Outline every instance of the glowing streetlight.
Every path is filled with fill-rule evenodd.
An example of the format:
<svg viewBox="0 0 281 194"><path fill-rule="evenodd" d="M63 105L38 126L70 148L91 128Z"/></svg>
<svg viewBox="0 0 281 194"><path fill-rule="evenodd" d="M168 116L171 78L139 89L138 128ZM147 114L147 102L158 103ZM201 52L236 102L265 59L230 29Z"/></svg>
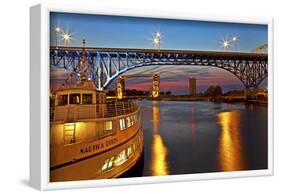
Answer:
<svg viewBox="0 0 281 194"><path fill-rule="evenodd" d="M221 48L225 49L223 50L228 50L228 49L231 45L231 41L226 39L224 39L219 43L221 44Z"/></svg>
<svg viewBox="0 0 281 194"><path fill-rule="evenodd" d="M56 27L55 30L58 34L61 30L60 27Z"/></svg>
<svg viewBox="0 0 281 194"><path fill-rule="evenodd" d="M229 47L229 42L228 41L224 41L223 44L224 49L225 48Z"/></svg>
<svg viewBox="0 0 281 194"><path fill-rule="evenodd" d="M154 44L157 45L159 44L159 39L158 38L154 38L153 41Z"/></svg>
<svg viewBox="0 0 281 194"><path fill-rule="evenodd" d="M233 46L234 46L234 50L237 51L237 45L238 37L235 35L234 35L231 40L232 40Z"/></svg>
<svg viewBox="0 0 281 194"><path fill-rule="evenodd" d="M72 34L71 34L67 32L63 32L61 35L63 41L64 39L64 45L67 46L68 46L71 41L73 38L72 39Z"/></svg>
<svg viewBox="0 0 281 194"><path fill-rule="evenodd" d="M156 32L154 35L152 40L153 44L154 47L158 48L158 51L160 51L161 40L161 36L160 32Z"/></svg>
<svg viewBox="0 0 281 194"><path fill-rule="evenodd" d="M64 34L63 37L63 39L68 40L66 41L70 40L70 35L68 34Z"/></svg>

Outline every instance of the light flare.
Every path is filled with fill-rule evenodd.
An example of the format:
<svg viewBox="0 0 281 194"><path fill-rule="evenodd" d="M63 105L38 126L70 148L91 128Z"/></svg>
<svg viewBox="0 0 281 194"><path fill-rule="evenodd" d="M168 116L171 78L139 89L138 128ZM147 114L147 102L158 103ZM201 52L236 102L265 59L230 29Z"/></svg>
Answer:
<svg viewBox="0 0 281 194"><path fill-rule="evenodd" d="M231 41L227 39L222 39L224 40L221 40L220 44L221 48L225 49L223 50L228 50L230 46L232 46L231 42L232 43Z"/></svg>
<svg viewBox="0 0 281 194"><path fill-rule="evenodd" d="M160 32L155 32L152 37L152 43L155 48L159 48L157 49L160 50L160 48L162 36Z"/></svg>
<svg viewBox="0 0 281 194"><path fill-rule="evenodd" d="M61 29L58 25L55 29L55 30L57 33L61 32Z"/></svg>
<svg viewBox="0 0 281 194"><path fill-rule="evenodd" d="M67 32L62 32L61 37L61 38L64 42L65 47L66 46L70 46L69 45L73 39L72 35L73 36L71 33Z"/></svg>

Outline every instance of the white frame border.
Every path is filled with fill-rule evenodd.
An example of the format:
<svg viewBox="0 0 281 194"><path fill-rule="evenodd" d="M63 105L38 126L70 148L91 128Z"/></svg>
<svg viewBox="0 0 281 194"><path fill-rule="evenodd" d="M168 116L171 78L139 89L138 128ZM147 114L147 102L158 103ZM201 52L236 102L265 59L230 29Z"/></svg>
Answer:
<svg viewBox="0 0 281 194"><path fill-rule="evenodd" d="M89 7L78 5L50 4L41 4L31 7L30 12L30 64L30 97L30 127L30 185L35 188L41 190L68 189L91 187L97 187L123 185L157 183L200 180L219 179L234 178L273 175L273 96L273 18L261 18L229 16L223 16L199 14L193 15L183 12L165 12L157 10L150 10L149 14L147 10L111 8L105 7ZM127 16L176 19L206 21L239 23L258 24L263 24L268 25L268 89L269 93L268 116L268 170L257 170L234 172L221 172L211 173L189 174L179 175L142 177L134 178L111 179L99 180L76 181L53 183L49 183L49 50L50 12L64 12L73 13L96 14L106 15Z"/></svg>

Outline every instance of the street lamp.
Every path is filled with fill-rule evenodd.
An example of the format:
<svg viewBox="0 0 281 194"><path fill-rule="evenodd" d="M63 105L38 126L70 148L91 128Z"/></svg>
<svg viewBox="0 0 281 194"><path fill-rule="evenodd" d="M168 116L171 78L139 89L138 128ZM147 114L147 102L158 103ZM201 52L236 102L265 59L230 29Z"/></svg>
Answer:
<svg viewBox="0 0 281 194"><path fill-rule="evenodd" d="M154 38L153 41L154 45L157 46L159 45L159 39L158 38Z"/></svg>
<svg viewBox="0 0 281 194"><path fill-rule="evenodd" d="M228 49L231 45L231 41L226 39L224 39L219 43L221 44L221 48L225 49L223 50L228 50Z"/></svg>
<svg viewBox="0 0 281 194"><path fill-rule="evenodd" d="M153 42L154 47L158 48L158 51L160 51L161 41L161 36L160 32L156 32L154 35L152 40Z"/></svg>
<svg viewBox="0 0 281 194"><path fill-rule="evenodd" d="M56 27L55 30L58 34L61 30L60 27Z"/></svg>
<svg viewBox="0 0 281 194"><path fill-rule="evenodd" d="M235 34L232 38L233 48L234 46L234 51L237 51L237 44L238 38Z"/></svg>
<svg viewBox="0 0 281 194"><path fill-rule="evenodd" d="M56 27L55 28L56 42L56 49L58 49L58 36L61 31L61 28L58 26Z"/></svg>
<svg viewBox="0 0 281 194"><path fill-rule="evenodd" d="M64 39L64 44L65 46L69 46L69 44L71 41L73 39L71 34L67 32L63 32L61 35L63 41Z"/></svg>
<svg viewBox="0 0 281 194"><path fill-rule="evenodd" d="M228 41L224 41L223 44L223 45L224 48L228 48L229 46L229 42Z"/></svg>

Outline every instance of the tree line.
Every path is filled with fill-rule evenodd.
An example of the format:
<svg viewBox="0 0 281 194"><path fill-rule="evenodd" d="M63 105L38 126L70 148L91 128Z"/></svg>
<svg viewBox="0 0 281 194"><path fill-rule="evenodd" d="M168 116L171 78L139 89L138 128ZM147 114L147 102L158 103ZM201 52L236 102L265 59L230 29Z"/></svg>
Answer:
<svg viewBox="0 0 281 194"><path fill-rule="evenodd" d="M221 86L217 85L211 85L203 92L197 94L197 96L216 97L223 96L237 96L245 94L243 90L232 90L225 93L223 93ZM146 96L151 95L151 91L145 91L133 89L130 90L128 89L126 90L125 90L123 94L126 96ZM159 96L172 95L174 94L170 91L161 91ZM109 90L107 94L109 96L116 96L116 90Z"/></svg>

